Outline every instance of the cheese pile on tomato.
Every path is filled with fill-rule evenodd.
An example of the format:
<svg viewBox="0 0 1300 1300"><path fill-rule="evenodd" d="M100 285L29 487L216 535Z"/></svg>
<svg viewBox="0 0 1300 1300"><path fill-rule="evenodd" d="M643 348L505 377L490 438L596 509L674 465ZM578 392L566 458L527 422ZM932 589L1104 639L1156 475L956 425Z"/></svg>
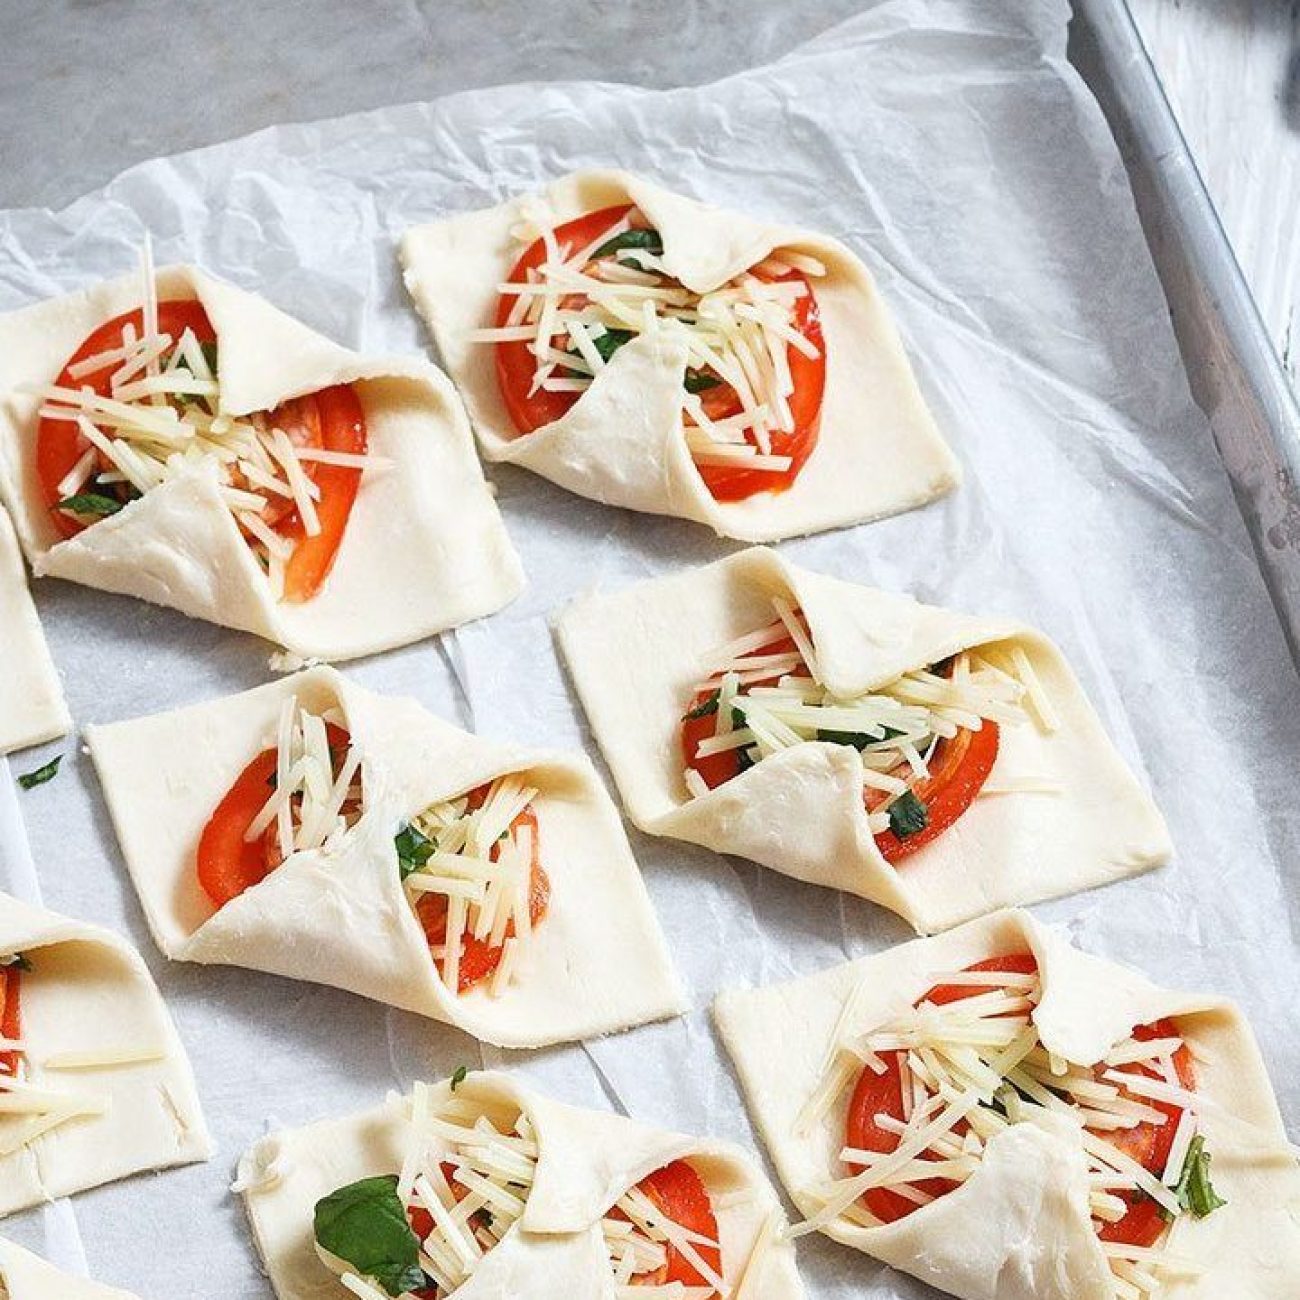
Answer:
<svg viewBox="0 0 1300 1300"><path fill-rule="evenodd" d="M416 1084L412 1102L412 1136L398 1174L366 1179L339 1189L318 1203L315 1214L316 1247L322 1259L360 1300L387 1300L394 1296L444 1300L470 1279L481 1261L520 1220L533 1184L539 1153L537 1137L528 1116L515 1107L454 1094L436 1102L425 1085ZM677 1160L644 1178L621 1196L600 1223L617 1294L648 1285L683 1300L719 1300L730 1293L723 1277L717 1224L707 1189L689 1161Z"/></svg>
<svg viewBox="0 0 1300 1300"><path fill-rule="evenodd" d="M544 224L520 257L503 285L495 325L472 332L471 341L495 344L498 381L504 404L517 430L524 435L561 418L591 385L618 349L641 335L672 335L684 344L687 356L681 399L686 442L704 483L717 500L734 500L790 486L815 447L819 431L826 362L819 312L811 281L827 273L820 261L792 250L781 250L708 293L694 293L674 277L664 264L662 239L636 207L622 206L596 211L552 229Z"/></svg>
<svg viewBox="0 0 1300 1300"><path fill-rule="evenodd" d="M1209 1160L1197 1122L1205 1103L1197 1094L1193 1054L1172 1020L1139 1026L1098 1064L1084 1067L1054 1054L1042 1043L1032 1015L1043 993L1036 962L1029 954L1011 954L942 977L909 1011L860 1035L838 1034L822 1083L804 1108L796 1127L805 1134L828 1114L851 1087L840 1159L850 1172L816 1189L823 1207L794 1232L808 1232L842 1216L864 1226L895 1222L958 1187L978 1169L987 1143L1007 1128L1046 1112L1074 1121L1089 1173L1089 1207L1098 1238L1114 1275L1116 1300L1139 1300L1159 1293L1162 1275L1183 1269L1177 1257L1159 1248L1181 1215L1204 1216L1222 1204L1209 1184ZM853 1015L851 998L840 1023Z"/></svg>
<svg viewBox="0 0 1300 1300"><path fill-rule="evenodd" d="M340 712L334 708L319 714L302 706L296 697L287 697L278 716L275 747L259 753L242 772L205 825L196 858L199 881L215 907L221 907L263 879L293 853L311 849L330 850L361 815L363 799L360 750L353 746Z"/></svg>
<svg viewBox="0 0 1300 1300"><path fill-rule="evenodd" d="M396 844L406 892L421 922L446 988L461 993L486 981L493 996L509 987L549 901L550 881L541 863L541 834L534 805L538 792L515 773L496 779L457 798L427 808L398 833Z"/></svg>
<svg viewBox="0 0 1300 1300"><path fill-rule="evenodd" d="M775 621L706 655L709 675L697 685L682 723L681 738L686 783L692 795L699 798L766 758L793 746L816 740L850 746L859 752L869 825L886 860L897 861L937 837L960 817L985 785L998 754L1000 726L1033 720L1043 731L1055 730L1058 720L1023 650L989 645L906 674L865 694L840 697L825 687L805 618L787 600L774 596Z"/></svg>
<svg viewBox="0 0 1300 1300"><path fill-rule="evenodd" d="M193 300L158 301L154 271L146 255L142 278L142 307L105 322L85 340L51 385L35 390L41 401L36 457L40 487L53 522L64 537L74 536L200 462L215 467L218 493L268 580L274 598L301 603L318 593L336 559L364 468L378 468L382 461L368 454L364 411L354 386L340 385L290 399L273 410L236 417L220 414L219 340L202 304Z"/></svg>

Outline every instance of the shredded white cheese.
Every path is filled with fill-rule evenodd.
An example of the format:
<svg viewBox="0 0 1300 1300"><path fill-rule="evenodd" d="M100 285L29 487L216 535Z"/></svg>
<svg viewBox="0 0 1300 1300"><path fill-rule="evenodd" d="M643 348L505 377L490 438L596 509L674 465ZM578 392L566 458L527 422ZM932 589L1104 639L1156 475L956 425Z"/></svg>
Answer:
<svg viewBox="0 0 1300 1300"><path fill-rule="evenodd" d="M813 1123L824 1122L867 1067L880 1074L889 1055L899 1063L902 1121L886 1113L874 1116L876 1127L899 1137L891 1151L871 1151L842 1146L839 1159L852 1171L809 1189L817 1208L790 1236L821 1228L839 1216L872 1227L878 1222L860 1199L870 1188L886 1189L918 1205L934 1199L916 1185L934 1177L962 1184L979 1166L987 1140L1009 1125L1028 1121L1041 1109L1074 1119L1090 1176L1089 1208L1097 1223L1115 1223L1124 1217L1135 1194L1149 1196L1176 1220L1182 1211L1174 1191L1196 1132L1203 1099L1193 1090L1138 1072L1172 1060L1185 1047L1182 1038L1127 1039L1113 1047L1102 1066L1080 1065L1046 1050L1032 1016L1042 993L1038 973L967 971L934 974L930 987L955 986L979 991L946 1003L922 1002L863 1033L848 1029L856 992L850 995L836 1028L819 1085L796 1121L795 1132L806 1135ZM1168 1232L1154 1248L1104 1245L1114 1273L1115 1300L1150 1300L1160 1293L1162 1276L1185 1270L1168 1251ZM1145 1098L1177 1105L1181 1110L1168 1157L1158 1178L1101 1134L1170 1121Z"/></svg>
<svg viewBox="0 0 1300 1300"><path fill-rule="evenodd" d="M546 259L523 280L498 285L500 294L515 299L506 326L472 330L468 340L481 343L526 342L536 361L531 391L583 393L608 363L599 342L615 329L635 336L670 331L686 345L688 372L681 391L686 441L695 463L777 473L789 470L792 457L772 454L772 433L793 433L796 423L789 403L795 387L790 368L789 348L815 360L820 349L796 327L798 301L811 292L805 277L823 277L827 269L814 259L783 249L709 293L696 294L670 275L661 257L644 249L626 248L595 258L602 245L646 220L636 211L622 217L584 247L560 246L550 226L521 225L518 238L531 244L540 234L546 245ZM740 413L724 422L709 420L698 392L719 384L729 386L741 405Z"/></svg>
<svg viewBox="0 0 1300 1300"><path fill-rule="evenodd" d="M159 332L157 288L147 241L141 260L142 334L129 324L123 328L121 344L73 366L71 376L75 382L120 361L110 380L110 396L101 397L88 386L32 388L41 401L40 418L75 424L89 445L57 489L63 502L82 494L115 497L114 486L124 482L141 495L201 463L214 466L220 493L278 598L282 593L284 564L294 545L275 525L295 509L307 537L320 533L315 503L321 493L304 466L317 462L375 471L388 466L383 458L297 446L289 431L277 426L274 413L259 412L236 418L220 414L220 384L190 328L176 338ZM94 511L62 506L69 516L88 524L99 517Z"/></svg>

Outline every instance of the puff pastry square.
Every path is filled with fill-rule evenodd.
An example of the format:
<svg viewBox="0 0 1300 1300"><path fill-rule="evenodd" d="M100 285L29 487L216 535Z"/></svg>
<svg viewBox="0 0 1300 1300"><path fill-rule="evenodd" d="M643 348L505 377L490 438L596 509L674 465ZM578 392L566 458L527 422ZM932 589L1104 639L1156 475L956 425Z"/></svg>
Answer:
<svg viewBox="0 0 1300 1300"><path fill-rule="evenodd" d="M133 1294L65 1273L11 1242L0 1239L0 1300L138 1300Z"/></svg>
<svg viewBox="0 0 1300 1300"><path fill-rule="evenodd" d="M86 729L125 859L159 947L172 959L243 966L338 987L461 1027L482 1040L502 1046L534 1046L587 1037L678 1014L684 1005L661 932L614 805L587 760L482 740L434 717L411 699L379 696L322 666L241 694L150 717ZM535 922L507 988L488 980L453 992L419 921L399 868L397 839L423 810L463 802L468 792L513 775L532 792L540 860L550 881L544 918ZM256 756L274 747L286 705L336 717L350 737L362 794L356 820L329 842L291 854L259 882L217 908L196 875L196 854L206 826L231 786ZM482 861L450 863L468 882L492 873ZM420 877L444 870L434 857Z"/></svg>
<svg viewBox="0 0 1300 1300"><path fill-rule="evenodd" d="M695 520L730 538L766 542L844 526L914 509L950 491L960 480L960 466L942 439L924 402L891 318L865 265L839 241L697 202L623 171L588 171L564 176L539 193L411 229L400 243L407 286L467 404L481 446L489 459L523 465L575 493L625 508ZM826 269L814 282L825 347L826 376L818 444L790 488L734 500L715 500L691 457L683 428L683 388L688 356L682 340L666 332L643 333L615 352L567 413L521 437L500 394L492 345L471 341L471 332L495 323L499 292L524 246L514 235L519 227L534 235L593 211L633 204L661 235L663 269L695 295L714 290L778 252L811 259Z"/></svg>
<svg viewBox="0 0 1300 1300"><path fill-rule="evenodd" d="M462 1132L482 1113L503 1130L514 1121L527 1138L508 1138L526 1161L506 1230L497 1243L479 1255L454 1293L465 1300L529 1296L529 1300L602 1300L616 1294L614 1270L601 1221L641 1180L675 1162L687 1162L702 1184L717 1223L715 1274L733 1300L797 1300L804 1295L791 1245L781 1237L785 1219L774 1192L752 1158L730 1145L655 1129L610 1113L574 1108L543 1097L505 1073L473 1073L458 1084L417 1085L411 1098L396 1098L367 1113L268 1136L253 1147L241 1162L238 1179L260 1253L279 1300L347 1300L349 1292L319 1257L313 1235L313 1210L319 1200L355 1180L390 1176L404 1192L430 1159L456 1163L456 1129L429 1127L450 1114Z"/></svg>
<svg viewBox="0 0 1300 1300"><path fill-rule="evenodd" d="M640 829L743 856L802 880L845 890L887 906L923 932L933 932L1005 905L1055 897L1123 878L1163 863L1171 851L1165 825L1153 803L1115 750L1059 650L1044 635L1010 620L960 614L801 569L768 549L754 548L714 564L573 602L557 622L559 642L595 736L616 781L629 817ZM775 601L803 618L825 690L852 700L969 649L1018 663L1035 688L1024 692L1023 717L1001 727L997 758L979 795L948 829L895 864L884 857L864 804L863 763L852 745L815 740L785 746L710 791L692 794L685 779L681 729L698 683L710 676L712 654L773 622Z"/></svg>
<svg viewBox="0 0 1300 1300"><path fill-rule="evenodd" d="M161 998L137 951L112 933L29 905L0 893L0 959L19 959L20 1045L6 1070L0 1071L0 1097L13 1097L13 1111L0 1116L0 1216L136 1174L206 1160L212 1155L188 1060Z"/></svg>
<svg viewBox="0 0 1300 1300"><path fill-rule="evenodd" d="M65 735L71 724L58 675L53 663L28 588L17 539L7 514L0 508L0 608L4 609L5 631L0 647L0 755Z"/></svg>
<svg viewBox="0 0 1300 1300"><path fill-rule="evenodd" d="M792 982L754 990L727 990L716 1000L715 1017L758 1129L795 1204L829 1236L966 1300L1206 1300L1224 1296L1291 1300L1300 1274L1300 1172L1250 1028L1231 1002L1161 988L1134 971L1081 951L1022 911L1008 911ZM953 979L996 981L996 976L960 976L978 964L1026 955L1035 974L1022 976L1039 1064L1031 1056L1001 1095L1009 1122L996 1121L956 1186L925 1184L938 1193L900 1217L881 1220L859 1197L841 1210L831 1200L855 1171L842 1158L856 1078L875 1067L854 1055L881 1027L924 1024L938 1013L934 990ZM1170 1169L1182 1164L1173 1148L1203 1140L1216 1207L1200 1218L1171 1192L1178 1174L1163 1170L1163 1193L1178 1213L1167 1229L1153 1197L1130 1191L1129 1213L1145 1216L1154 1245L1133 1249L1099 1238L1105 1188L1125 1185L1124 1172L1099 1172L1089 1134L1123 1146L1125 1128L1105 1129L1059 1102L1046 1109L1031 1103L1049 1085L1079 1074L1097 1077L1099 1108L1182 1098L1164 1117ZM1190 1078L1192 1091L1162 1082L1174 1068L1155 1054L1181 1040L1177 1078ZM981 1031L963 1030L969 1042L1010 1011L988 1006ZM946 1128L941 1106L917 1124ZM1003 1048L984 1046L981 1057L991 1062ZM1185 1109L1195 1121L1183 1132Z"/></svg>
<svg viewBox="0 0 1300 1300"><path fill-rule="evenodd" d="M287 399L344 384L356 385L368 432L367 454L387 464L381 471L366 470L332 568L317 595L300 602L279 600L220 494L213 461L202 458L73 537L63 537L45 506L36 461L39 398L27 386L48 386L93 329L142 304L141 278L127 277L0 316L0 490L33 570L172 607L190 616L256 633L304 657L347 659L411 642L500 609L522 590L522 571L482 475L461 404L447 378L433 366L411 358L363 356L335 344L265 302L190 265L159 269L155 284L159 300L198 300L215 330L219 352L219 415L237 417L272 410Z"/></svg>

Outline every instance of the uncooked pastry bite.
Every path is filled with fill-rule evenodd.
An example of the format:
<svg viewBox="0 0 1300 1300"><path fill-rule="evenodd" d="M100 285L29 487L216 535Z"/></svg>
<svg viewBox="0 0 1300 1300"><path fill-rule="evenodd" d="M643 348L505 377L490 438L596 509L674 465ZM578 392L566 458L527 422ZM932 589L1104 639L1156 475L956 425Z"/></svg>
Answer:
<svg viewBox="0 0 1300 1300"><path fill-rule="evenodd" d="M11 1242L0 1239L0 1300L138 1300L133 1294L65 1273Z"/></svg>
<svg viewBox="0 0 1300 1300"><path fill-rule="evenodd" d="M178 608L188 615L257 633L303 656L345 659L416 640L494 611L518 594L523 576L478 465L461 405L445 375L426 363L406 358L360 356L333 343L256 297L186 265L154 271L146 252L140 274L0 316L0 489L33 570Z"/></svg>
<svg viewBox="0 0 1300 1300"><path fill-rule="evenodd" d="M241 1160L236 1190L243 1193L257 1244L279 1300L363 1300L527 1297L531 1300L610 1300L643 1296L666 1300L798 1300L803 1294L778 1198L751 1158L729 1145L654 1129L616 1115L564 1106L526 1088L504 1073L462 1073L436 1086L417 1084L412 1094L364 1114L268 1136Z"/></svg>
<svg viewBox="0 0 1300 1300"><path fill-rule="evenodd" d="M109 932L28 905L0 893L0 1216L138 1173L206 1160L212 1154L188 1061L158 992L136 950Z"/></svg>
<svg viewBox="0 0 1300 1300"><path fill-rule="evenodd" d="M1227 1001L1164 990L1133 971L1079 951L1024 913L1012 910L790 983L720 995L715 1016L757 1125L791 1196L807 1220L793 1234L817 1230L966 1300L1293 1300L1300 1271L1300 1150L1289 1144L1257 1047L1241 1014Z"/></svg>
<svg viewBox="0 0 1300 1300"><path fill-rule="evenodd" d="M409 230L400 245L407 286L464 398L487 457L520 464L579 494L627 508L697 520L725 536L767 541L851 524L918 507L954 488L961 473L928 412L891 319L864 264L837 240L699 203L625 172L596 171L569 174L539 193Z"/></svg>
<svg viewBox="0 0 1300 1300"><path fill-rule="evenodd" d="M582 1038L677 1014L684 1004L660 930L613 804L587 760L481 740L431 716L413 700L374 695L327 668L315 668L240 695L86 731L126 860L159 947L172 959L239 965L339 987L455 1025L498 1045L529 1046Z"/></svg>
<svg viewBox="0 0 1300 1300"><path fill-rule="evenodd" d="M6 512L0 507L0 609L3 613L4 634L0 641L0 755L63 735L72 726L59 679L49 652L27 584L17 540Z"/></svg>
<svg viewBox="0 0 1300 1300"><path fill-rule="evenodd" d="M967 616L801 569L758 547L709 566L576 602L558 620L559 639L584 707L632 821L641 829L747 857L797 878L846 890L893 909L922 931L936 931L999 906L1065 894L1146 870L1168 859L1169 842L1160 814L1111 744L1060 651L1043 634L1006 619Z"/></svg>

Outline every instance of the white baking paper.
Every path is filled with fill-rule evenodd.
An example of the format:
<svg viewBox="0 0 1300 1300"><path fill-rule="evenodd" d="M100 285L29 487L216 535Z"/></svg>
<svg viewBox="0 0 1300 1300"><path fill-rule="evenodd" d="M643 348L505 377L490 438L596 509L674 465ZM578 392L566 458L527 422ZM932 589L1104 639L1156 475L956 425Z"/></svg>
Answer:
<svg viewBox="0 0 1300 1300"><path fill-rule="evenodd" d="M13 307L129 269L146 228L160 262L197 260L353 348L420 351L426 341L399 285L394 240L408 224L489 204L575 167L622 165L699 196L840 236L866 259L894 310L927 394L968 475L960 491L921 512L785 547L797 562L941 603L1025 619L1061 643L1127 758L1149 777L1178 847L1175 865L1149 876L1037 909L1099 953L1138 964L1160 981L1233 995L1251 1014L1294 1132L1300 1124L1300 1054L1291 999L1300 982L1296 756L1300 751L1300 689L1204 418L1194 409L1119 157L1094 104L1066 61L1064 0L887 0L773 65L702 88L657 92L595 84L512 86L315 125L289 127L135 169L65 211L0 213L0 307ZM0 802L0 883L29 893L37 880L47 905L126 931L146 953L190 1050L220 1154L211 1164L117 1185L5 1224L6 1233L66 1264L84 1257L97 1277L155 1300L265 1300L269 1295L229 1182L237 1155L273 1121L292 1125L370 1105L389 1089L464 1063L509 1064L572 1103L617 1106L651 1123L755 1141L706 1011L721 986L782 979L907 939L904 923L868 904L675 842L631 837L694 1001L687 1018L582 1046L526 1054L483 1052L456 1031L334 991L237 970L166 964L152 948L88 760L75 740L56 781ZM366 686L413 694L456 723L527 744L591 745L552 646L548 618L592 583L612 586L720 556L730 548L695 525L611 510L504 465L490 471L532 584L516 604L485 622L351 668ZM35 592L78 725L113 720L255 685L268 677L269 645L136 602L46 579ZM927 1295L926 1289L820 1237L800 1241L800 1259L815 1300ZM36 871L29 875L11 804L22 806ZM53 745L14 760L18 772L60 750Z"/></svg>

